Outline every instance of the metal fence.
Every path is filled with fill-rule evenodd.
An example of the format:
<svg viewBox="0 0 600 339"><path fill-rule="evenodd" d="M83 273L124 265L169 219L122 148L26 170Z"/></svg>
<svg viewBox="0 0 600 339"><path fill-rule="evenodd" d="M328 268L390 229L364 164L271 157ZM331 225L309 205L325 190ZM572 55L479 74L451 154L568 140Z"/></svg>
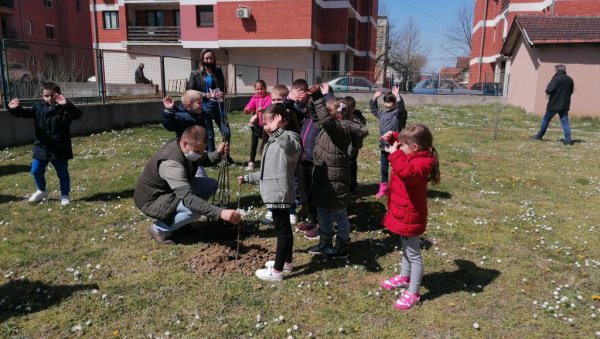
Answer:
<svg viewBox="0 0 600 339"><path fill-rule="evenodd" d="M0 64L2 99L5 106L11 98L19 98L26 101L40 98L40 83L51 81L59 85L64 95L75 102L108 101L148 98L159 98L165 95L179 96L184 90L191 72L198 67L201 61L191 58L134 53L126 51L60 46L3 39L0 46L1 53ZM254 86L257 79L264 79L270 88L277 84L291 85L294 79L307 79L309 72L300 70L226 63L219 63L218 66L222 69L226 79L227 93L231 95L254 93ZM135 83L135 73L140 64L144 64L143 72L149 83Z"/></svg>

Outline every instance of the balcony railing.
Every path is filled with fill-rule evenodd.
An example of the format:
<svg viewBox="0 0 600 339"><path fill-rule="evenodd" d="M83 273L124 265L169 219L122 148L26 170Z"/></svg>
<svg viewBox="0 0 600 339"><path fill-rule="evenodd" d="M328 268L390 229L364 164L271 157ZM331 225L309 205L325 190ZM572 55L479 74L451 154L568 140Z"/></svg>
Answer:
<svg viewBox="0 0 600 339"><path fill-rule="evenodd" d="M349 32L348 34L347 41L347 45L348 45L353 48L355 48L355 33Z"/></svg>
<svg viewBox="0 0 600 339"><path fill-rule="evenodd" d="M349 0L349 2L350 6L354 8L356 11L357 9L357 0Z"/></svg>
<svg viewBox="0 0 600 339"><path fill-rule="evenodd" d="M14 8L14 0L0 0L0 7L3 7Z"/></svg>
<svg viewBox="0 0 600 339"><path fill-rule="evenodd" d="M15 30L7 29L3 29L2 32L2 37L5 39L10 39L14 40L18 39L17 31Z"/></svg>
<svg viewBox="0 0 600 339"><path fill-rule="evenodd" d="M502 0L502 6L501 10L503 11L507 9L508 8L510 4L510 0Z"/></svg>
<svg viewBox="0 0 600 339"><path fill-rule="evenodd" d="M127 33L128 41L147 42L154 42L158 43L167 42L176 42L180 41L180 26L128 26Z"/></svg>

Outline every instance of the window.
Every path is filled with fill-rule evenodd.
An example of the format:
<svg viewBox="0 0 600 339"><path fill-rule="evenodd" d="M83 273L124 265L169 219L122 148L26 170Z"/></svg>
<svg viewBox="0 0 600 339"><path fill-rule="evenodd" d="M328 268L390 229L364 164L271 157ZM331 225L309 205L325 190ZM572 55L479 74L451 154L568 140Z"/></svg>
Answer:
<svg viewBox="0 0 600 339"><path fill-rule="evenodd" d="M76 11L80 11L81 10L81 6L79 5L81 5L81 1L80 0L76 0Z"/></svg>
<svg viewBox="0 0 600 339"><path fill-rule="evenodd" d="M43 5L47 7L52 7L53 5L53 0L43 0Z"/></svg>
<svg viewBox="0 0 600 339"><path fill-rule="evenodd" d="M175 26L179 27L180 25L180 12L181 11L178 10L174 11L174 22Z"/></svg>
<svg viewBox="0 0 600 339"><path fill-rule="evenodd" d="M348 86L349 84L349 80L346 76L345 78L342 78L337 81L337 85Z"/></svg>
<svg viewBox="0 0 600 339"><path fill-rule="evenodd" d="M28 35L32 35L32 24L31 20L26 20L25 23L25 33Z"/></svg>
<svg viewBox="0 0 600 339"><path fill-rule="evenodd" d="M146 21L148 26L164 26L164 20L165 18L164 11L157 11L151 10L153 11L147 11L146 14Z"/></svg>
<svg viewBox="0 0 600 339"><path fill-rule="evenodd" d="M353 86L365 87L369 87L370 88L371 86L366 80L358 78L354 78L353 81Z"/></svg>
<svg viewBox="0 0 600 339"><path fill-rule="evenodd" d="M103 25L104 29L119 29L119 22L118 11L104 11L103 14Z"/></svg>
<svg viewBox="0 0 600 339"><path fill-rule="evenodd" d="M54 39L54 26L52 25L46 25L46 37L50 39Z"/></svg>
<svg viewBox="0 0 600 339"><path fill-rule="evenodd" d="M200 6L196 6L197 26L198 27L214 27L213 5L198 5Z"/></svg>

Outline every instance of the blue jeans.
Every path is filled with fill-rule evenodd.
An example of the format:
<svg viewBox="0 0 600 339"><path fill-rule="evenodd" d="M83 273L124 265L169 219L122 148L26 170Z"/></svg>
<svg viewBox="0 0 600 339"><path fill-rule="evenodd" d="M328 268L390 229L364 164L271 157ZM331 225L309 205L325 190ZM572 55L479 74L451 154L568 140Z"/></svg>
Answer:
<svg viewBox="0 0 600 339"><path fill-rule="evenodd" d="M568 111L553 111L547 110L542 120L541 125L540 131L535 136L542 138L545 134L549 124L554 115L558 114L560 119L564 135L564 139L567 143L571 141L571 133L569 123L568 115Z"/></svg>
<svg viewBox="0 0 600 339"><path fill-rule="evenodd" d="M183 202L180 202L177 207L175 216L172 224L168 225L160 220L155 220L153 224L154 231L167 236L171 234L171 232L176 230L199 219L201 214L193 211L183 205ZM195 177L192 182L192 188L195 195L207 201L217 190L217 180L207 177Z"/></svg>
<svg viewBox="0 0 600 339"><path fill-rule="evenodd" d="M381 183L388 183L389 171L389 163L388 159L389 153L384 151L381 151L380 159L381 169Z"/></svg>
<svg viewBox="0 0 600 339"><path fill-rule="evenodd" d="M32 159L32 165L31 172L34 178L35 183L38 190L42 191L46 191L46 185L45 174L46 168L49 162L52 164L55 169L60 182L60 190L62 195L69 195L70 189L70 178L68 168L68 160L50 160L52 161L37 159Z"/></svg>
<svg viewBox="0 0 600 339"><path fill-rule="evenodd" d="M348 242L350 241L350 225L348 219L346 208L327 208L317 207L317 211L320 228L320 232L327 236L333 236L333 222L335 221L338 227L337 238L339 241Z"/></svg>

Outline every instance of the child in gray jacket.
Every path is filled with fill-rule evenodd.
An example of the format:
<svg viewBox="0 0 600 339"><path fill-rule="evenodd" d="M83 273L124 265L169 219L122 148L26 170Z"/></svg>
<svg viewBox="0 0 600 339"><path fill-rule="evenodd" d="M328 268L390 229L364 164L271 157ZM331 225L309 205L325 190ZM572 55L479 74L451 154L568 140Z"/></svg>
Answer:
<svg viewBox="0 0 600 339"><path fill-rule="evenodd" d="M283 274L292 272L293 235L289 215L289 210L295 200L295 171L301 150L300 137L296 132L286 130L291 115L282 104L272 104L263 115L263 127L269 138L263 150L261 167L259 171L238 177L239 184L247 183L260 183L260 194L267 208L271 209L276 233L277 241L275 260L267 261L264 269L258 269L255 274L259 279L267 281L283 281Z"/></svg>

